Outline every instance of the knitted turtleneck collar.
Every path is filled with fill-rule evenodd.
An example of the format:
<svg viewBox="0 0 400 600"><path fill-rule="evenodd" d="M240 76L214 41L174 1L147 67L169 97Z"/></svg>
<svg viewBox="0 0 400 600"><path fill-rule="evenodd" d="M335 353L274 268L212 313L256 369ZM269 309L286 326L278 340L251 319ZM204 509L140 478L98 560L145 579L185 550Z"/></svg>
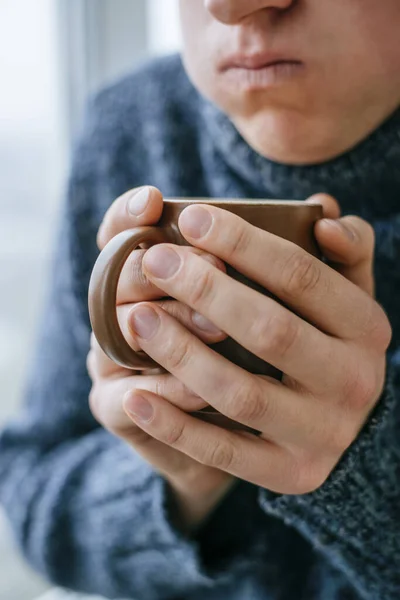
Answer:
<svg viewBox="0 0 400 600"><path fill-rule="evenodd" d="M340 157L320 165L310 166L290 166L273 162L261 156L248 145L228 118L219 109L209 102L202 100L201 111L216 151L220 154L226 164L238 177L251 185L258 195L277 198L303 199L317 192L327 192L337 197L345 212L354 212L373 217L387 217L400 211L400 108L382 125L367 138L350 151Z"/></svg>

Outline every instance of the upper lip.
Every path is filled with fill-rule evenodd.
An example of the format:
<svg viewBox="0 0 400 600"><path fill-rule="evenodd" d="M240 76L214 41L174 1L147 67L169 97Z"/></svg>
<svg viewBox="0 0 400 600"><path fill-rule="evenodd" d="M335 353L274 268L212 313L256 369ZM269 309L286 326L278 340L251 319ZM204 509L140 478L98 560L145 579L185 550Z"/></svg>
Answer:
<svg viewBox="0 0 400 600"><path fill-rule="evenodd" d="M234 54L221 61L220 68L221 71L226 71L230 69L239 68L251 70L257 70L281 63L288 62L295 62L299 63L300 61L287 56L288 55L268 52L258 53L249 55L241 54Z"/></svg>

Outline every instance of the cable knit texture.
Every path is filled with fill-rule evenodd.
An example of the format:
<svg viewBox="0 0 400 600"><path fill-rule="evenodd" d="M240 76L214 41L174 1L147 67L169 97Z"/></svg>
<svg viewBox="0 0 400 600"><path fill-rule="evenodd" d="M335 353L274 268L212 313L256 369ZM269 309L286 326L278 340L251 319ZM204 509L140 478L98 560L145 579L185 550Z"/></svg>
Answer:
<svg viewBox="0 0 400 600"><path fill-rule="evenodd" d="M224 114L198 94L186 76L179 56L159 60L97 95L90 104L84 132L77 147L56 251L51 285L36 356L20 415L0 435L0 497L25 555L36 568L57 585L107 597L147 600L397 600L400 596L400 352L400 112L394 115L365 141L345 155L321 166L293 167L276 164L258 155L247 145ZM376 273L378 298L389 315L394 331L385 392L371 419L324 486L314 493L299 497L278 496L241 481L193 539L186 538L170 523L164 481L125 444L99 427L87 407L90 382L85 365L90 333L87 305L88 280L97 254L95 240L98 227L110 203L127 189L145 184L156 185L167 196L304 198L321 190L336 195L345 214L356 213L372 222L377 232Z"/></svg>

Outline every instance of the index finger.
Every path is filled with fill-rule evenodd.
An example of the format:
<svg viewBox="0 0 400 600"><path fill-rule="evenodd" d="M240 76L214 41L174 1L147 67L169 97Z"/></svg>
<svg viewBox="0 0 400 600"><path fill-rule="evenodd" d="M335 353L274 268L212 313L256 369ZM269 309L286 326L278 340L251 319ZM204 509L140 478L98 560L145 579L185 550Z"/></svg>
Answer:
<svg viewBox="0 0 400 600"><path fill-rule="evenodd" d="M367 294L334 270L293 243L251 225L236 215L212 206L196 206L185 208L180 218L179 225L183 236L192 244L219 257L249 278L257 282L308 321L324 332L345 339L355 339L365 336L375 330L376 323L382 321L383 311ZM202 229L199 234L196 230L197 223L202 223Z"/></svg>
<svg viewBox="0 0 400 600"><path fill-rule="evenodd" d="M123 231L139 226L145 226L152 225L158 222L161 216L163 208L163 197L161 193L157 188L150 186L145 186L128 191L114 201L108 210L105 215L97 236L97 243L100 250L102 250L110 240Z"/></svg>

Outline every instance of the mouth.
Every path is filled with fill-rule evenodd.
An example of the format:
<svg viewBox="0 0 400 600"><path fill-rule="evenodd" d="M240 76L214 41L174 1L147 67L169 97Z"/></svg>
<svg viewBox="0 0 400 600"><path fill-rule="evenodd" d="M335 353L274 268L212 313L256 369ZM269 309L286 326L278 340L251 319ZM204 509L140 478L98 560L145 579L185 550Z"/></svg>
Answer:
<svg viewBox="0 0 400 600"><path fill-rule="evenodd" d="M221 63L219 67L219 73L227 77L233 83L238 86L251 90L264 89L270 87L275 86L291 79L300 73L304 67L304 63L298 60L282 56L267 54L259 54L250 56L239 55L231 57Z"/></svg>

